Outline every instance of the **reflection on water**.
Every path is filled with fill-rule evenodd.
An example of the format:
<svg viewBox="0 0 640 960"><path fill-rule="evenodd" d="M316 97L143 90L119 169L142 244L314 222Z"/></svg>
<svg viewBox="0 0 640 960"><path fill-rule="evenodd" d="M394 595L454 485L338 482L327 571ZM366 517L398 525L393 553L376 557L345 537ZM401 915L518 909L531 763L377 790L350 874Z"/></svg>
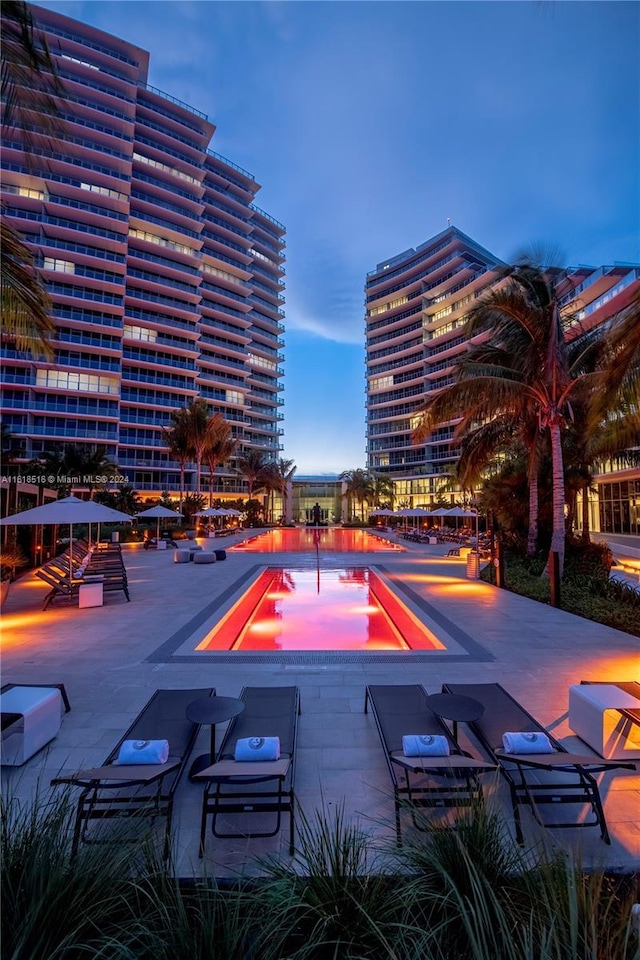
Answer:
<svg viewBox="0 0 640 960"><path fill-rule="evenodd" d="M315 569L269 569L264 571L232 608L196 648L200 650L286 651L444 649L444 645L425 628L374 571L367 568L321 569L319 563Z"/></svg>
<svg viewBox="0 0 640 960"><path fill-rule="evenodd" d="M344 552L375 552L404 551L404 547L389 540L382 539L362 529L325 528L300 527L302 528L278 528L264 532L242 543L229 548L231 551L246 552L317 552L321 554L325 552L339 553Z"/></svg>

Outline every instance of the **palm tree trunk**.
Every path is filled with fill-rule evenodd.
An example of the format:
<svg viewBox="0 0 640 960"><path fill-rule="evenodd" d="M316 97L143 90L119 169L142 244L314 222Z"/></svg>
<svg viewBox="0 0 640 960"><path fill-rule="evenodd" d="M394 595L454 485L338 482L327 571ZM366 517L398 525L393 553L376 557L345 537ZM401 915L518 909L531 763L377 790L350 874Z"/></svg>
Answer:
<svg viewBox="0 0 640 960"><path fill-rule="evenodd" d="M549 425L551 440L552 464L553 516L553 529L550 550L558 554L559 564L559 574L561 579L563 573L566 535L564 509L565 501L563 459L559 419L555 416Z"/></svg>
<svg viewBox="0 0 640 960"><path fill-rule="evenodd" d="M535 441L532 446L528 461L529 505L528 537L527 544L527 556L532 558L536 554L538 543L539 494L539 446Z"/></svg>
<svg viewBox="0 0 640 960"><path fill-rule="evenodd" d="M185 472L185 466L181 463L180 470L180 489L179 508L179 512L181 511L184 498Z"/></svg>
<svg viewBox="0 0 640 960"><path fill-rule="evenodd" d="M590 528L589 505L589 483L588 481L583 485L582 498L582 540L588 543L590 540Z"/></svg>
<svg viewBox="0 0 640 960"><path fill-rule="evenodd" d="M534 557L537 551L538 533L538 499L539 491L538 476L537 471L530 476L529 485L529 517L528 528L527 551L527 557Z"/></svg>

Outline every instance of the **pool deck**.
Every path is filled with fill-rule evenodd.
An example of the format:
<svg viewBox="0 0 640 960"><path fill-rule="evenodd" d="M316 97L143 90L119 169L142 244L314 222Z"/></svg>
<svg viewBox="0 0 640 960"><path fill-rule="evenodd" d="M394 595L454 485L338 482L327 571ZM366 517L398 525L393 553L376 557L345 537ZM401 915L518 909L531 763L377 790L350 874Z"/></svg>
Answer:
<svg viewBox="0 0 640 960"><path fill-rule="evenodd" d="M72 705L55 740L20 768L2 767L3 791L27 799L58 774L100 764L156 688L215 686L219 695L236 697L244 685L299 685L301 698L296 779L297 800L308 816L321 807L331 810L343 803L346 814L381 842L393 839L393 807L387 768L373 718L363 712L366 683L422 683L430 693L439 692L443 682L499 682L570 749L592 753L568 728L568 687L583 680L640 680L640 642L637 638L467 578L465 561L446 557L450 545L420 545L401 541L406 551L332 555L322 562L380 568L399 586L416 614L448 635L448 650L421 654L198 655L193 652L198 625L225 612L256 564L293 566L316 561L314 555L228 552L226 561L208 565L174 564L172 551L143 551L140 546L123 546L132 602L128 603L123 594L109 594L105 606L82 609L58 601L42 612L47 586L30 573L13 584L2 611L2 676L5 683L64 683ZM544 831L546 839L566 850L577 851L586 865L631 873L640 869L640 760L635 771L616 770L598 777L612 844L604 845L597 829ZM178 789L174 827L176 873L181 876L208 874L223 877L260 874L256 858L286 851L286 826L275 839L219 840L208 836L205 859L197 860L202 788L184 778ZM491 778L487 789L508 820L512 819L505 787ZM526 841L536 843L541 833L524 811ZM202 728L194 754L207 748L209 728ZM215 549L228 548L244 534L215 541ZM461 744L467 736L461 724Z"/></svg>

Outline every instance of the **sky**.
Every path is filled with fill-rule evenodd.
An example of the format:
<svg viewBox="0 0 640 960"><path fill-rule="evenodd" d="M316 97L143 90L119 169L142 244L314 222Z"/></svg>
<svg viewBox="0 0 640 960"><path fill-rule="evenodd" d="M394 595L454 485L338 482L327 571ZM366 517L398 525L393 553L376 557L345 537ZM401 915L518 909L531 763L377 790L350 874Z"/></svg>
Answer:
<svg viewBox="0 0 640 960"><path fill-rule="evenodd" d="M148 83L206 113L217 129L209 147L251 172L261 186L255 202L287 227L284 441L282 456L295 462L299 476L365 467L364 285L366 274L380 262L430 239L450 222L504 261L535 245L553 250L566 265L640 262L640 8L637 2L519 2L399 0L288 0L44 0L39 4L125 39L151 52Z"/></svg>

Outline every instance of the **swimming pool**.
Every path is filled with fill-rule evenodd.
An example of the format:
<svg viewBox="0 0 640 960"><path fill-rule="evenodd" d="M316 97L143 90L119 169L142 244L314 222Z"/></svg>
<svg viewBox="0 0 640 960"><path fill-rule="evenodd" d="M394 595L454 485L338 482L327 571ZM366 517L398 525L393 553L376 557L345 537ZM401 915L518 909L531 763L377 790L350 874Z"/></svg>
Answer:
<svg viewBox="0 0 640 960"><path fill-rule="evenodd" d="M444 650L445 646L413 613L386 581L370 567L346 567L342 569L324 569L315 567L271 567L262 571L227 612L195 647L199 651L310 651L343 650L357 651Z"/></svg>
<svg viewBox="0 0 640 960"><path fill-rule="evenodd" d="M404 547L388 539L375 535L364 529L348 529L337 527L298 527L294 528L276 528L259 534L229 548L233 552L286 553L327 553L362 553L392 551L405 551Z"/></svg>

